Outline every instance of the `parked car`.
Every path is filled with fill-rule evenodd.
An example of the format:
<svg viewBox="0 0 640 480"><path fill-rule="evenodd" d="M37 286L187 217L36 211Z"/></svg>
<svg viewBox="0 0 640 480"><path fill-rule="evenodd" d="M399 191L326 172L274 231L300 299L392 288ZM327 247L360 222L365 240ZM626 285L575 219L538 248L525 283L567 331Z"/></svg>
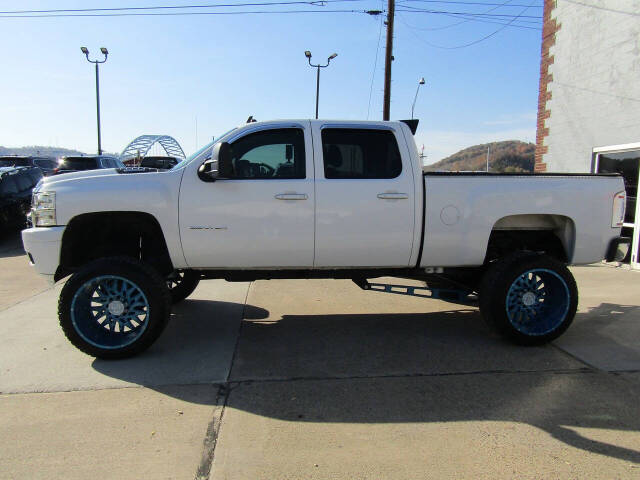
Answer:
<svg viewBox="0 0 640 480"><path fill-rule="evenodd" d="M140 167L154 168L164 170L170 169L174 167L179 161L174 157L152 156L148 156L141 159Z"/></svg>
<svg viewBox="0 0 640 480"><path fill-rule="evenodd" d="M166 172L131 167L107 173L84 172L71 178L47 177L35 192L32 208L34 227L22 232L23 243L37 271L55 281L72 275L61 290L58 317L65 335L78 349L100 358L123 358L145 350L159 337L170 318L170 305L191 295L201 279L221 278L230 281L289 278L348 278L365 290L397 292L397 286L368 283L369 279L386 276L424 281L433 298L468 304L477 300L482 317L495 330L517 344L543 344L560 336L574 320L578 299L577 285L567 265L593 263L626 255L630 240L621 236L625 199L623 179L617 174L555 174L425 173L409 126L401 122L294 120L252 123L236 128ZM412 286L403 293L413 294Z"/></svg>
<svg viewBox="0 0 640 480"><path fill-rule="evenodd" d="M0 167L13 167L17 166L32 167L36 167L40 169L44 175L51 175L58 164L57 160L53 157L37 156L2 156L0 159Z"/></svg>
<svg viewBox="0 0 640 480"><path fill-rule="evenodd" d="M54 175L78 171L117 168L124 168L124 165L118 158L110 156L101 155L99 156L73 156L63 157L59 160L57 168L54 171Z"/></svg>
<svg viewBox="0 0 640 480"><path fill-rule="evenodd" d="M26 223L26 216L29 212L30 208L32 191L43 176L41 170L35 167L0 167L0 229L23 228Z"/></svg>

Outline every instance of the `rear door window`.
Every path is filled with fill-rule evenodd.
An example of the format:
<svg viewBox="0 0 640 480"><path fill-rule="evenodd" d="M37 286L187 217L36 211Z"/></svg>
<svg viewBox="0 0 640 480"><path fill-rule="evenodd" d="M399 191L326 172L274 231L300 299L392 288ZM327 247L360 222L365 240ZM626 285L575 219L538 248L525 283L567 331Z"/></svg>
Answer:
<svg viewBox="0 0 640 480"><path fill-rule="evenodd" d="M367 129L327 128L322 130L322 138L325 178L330 179L389 179L398 177L402 170L401 158L396 139L392 131L387 130Z"/></svg>
<svg viewBox="0 0 640 480"><path fill-rule="evenodd" d="M63 165L60 169L77 170L87 170L99 168L97 165L97 158L70 157L65 159Z"/></svg>

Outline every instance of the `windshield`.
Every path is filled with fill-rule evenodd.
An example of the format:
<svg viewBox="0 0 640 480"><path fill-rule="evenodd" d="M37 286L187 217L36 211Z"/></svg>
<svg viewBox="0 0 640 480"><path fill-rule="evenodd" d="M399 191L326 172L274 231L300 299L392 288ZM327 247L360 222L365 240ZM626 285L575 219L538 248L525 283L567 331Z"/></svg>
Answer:
<svg viewBox="0 0 640 480"><path fill-rule="evenodd" d="M221 141L226 137L232 132L236 130L236 128L233 128L217 138L212 141L203 147L187 157L183 160L176 164L171 170L176 170L183 167L194 159L213 147L217 143Z"/></svg>

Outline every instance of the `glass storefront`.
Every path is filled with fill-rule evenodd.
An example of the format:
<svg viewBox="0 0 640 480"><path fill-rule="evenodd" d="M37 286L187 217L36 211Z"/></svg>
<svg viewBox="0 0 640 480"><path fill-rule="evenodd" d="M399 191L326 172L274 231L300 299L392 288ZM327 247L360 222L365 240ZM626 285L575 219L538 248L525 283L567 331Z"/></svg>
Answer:
<svg viewBox="0 0 640 480"><path fill-rule="evenodd" d="M622 232L622 236L628 236L632 238L632 247L623 262L629 263L635 268L640 268L639 246L640 226L640 215L637 200L639 182L640 160L640 144L631 144L612 147L605 147L594 149L595 160L594 171L600 173L618 173L623 176L627 195L627 201L625 219Z"/></svg>

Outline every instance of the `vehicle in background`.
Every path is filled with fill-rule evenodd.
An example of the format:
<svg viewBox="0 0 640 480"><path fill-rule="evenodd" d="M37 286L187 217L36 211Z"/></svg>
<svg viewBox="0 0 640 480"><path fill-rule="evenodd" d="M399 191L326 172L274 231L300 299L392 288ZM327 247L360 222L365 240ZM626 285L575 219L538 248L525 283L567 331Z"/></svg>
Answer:
<svg viewBox="0 0 640 480"><path fill-rule="evenodd" d="M34 167L0 167L0 230L4 230L12 228L24 228L26 224L26 216L30 209L32 192L35 187L43 176L41 169Z"/></svg>
<svg viewBox="0 0 640 480"><path fill-rule="evenodd" d="M53 174L54 170L58 165L57 159L53 157L39 156L0 156L0 167L36 167L40 169L45 176Z"/></svg>
<svg viewBox="0 0 640 480"><path fill-rule="evenodd" d="M178 165L178 161L175 157L155 156L148 156L141 159L139 167L153 168L165 170L173 168L177 163Z"/></svg>
<svg viewBox="0 0 640 480"><path fill-rule="evenodd" d="M99 155L97 156L73 156L63 157L58 161L58 165L53 174L60 174L78 171L117 168L124 168L124 165L118 158L110 156Z"/></svg>

